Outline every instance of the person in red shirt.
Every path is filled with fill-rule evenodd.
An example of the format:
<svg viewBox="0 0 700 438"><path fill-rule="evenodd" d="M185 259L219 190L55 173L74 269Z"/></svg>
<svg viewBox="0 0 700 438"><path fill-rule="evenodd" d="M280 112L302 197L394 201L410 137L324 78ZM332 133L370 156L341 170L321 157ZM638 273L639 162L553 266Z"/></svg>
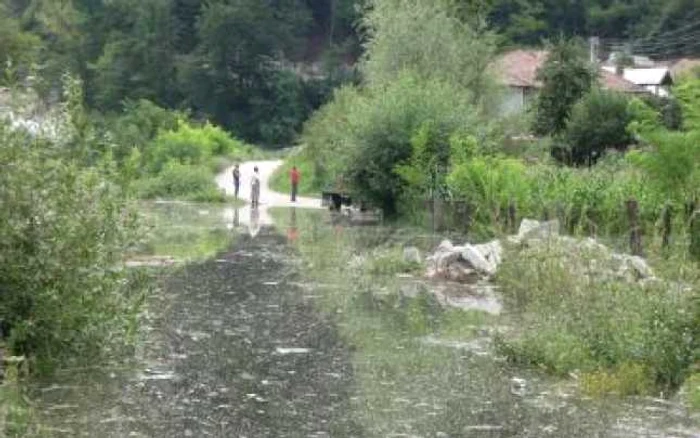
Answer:
<svg viewBox="0 0 700 438"><path fill-rule="evenodd" d="M294 165L290 172L291 186L291 202L296 202L296 198L298 190L298 186L300 179L301 175L298 169Z"/></svg>

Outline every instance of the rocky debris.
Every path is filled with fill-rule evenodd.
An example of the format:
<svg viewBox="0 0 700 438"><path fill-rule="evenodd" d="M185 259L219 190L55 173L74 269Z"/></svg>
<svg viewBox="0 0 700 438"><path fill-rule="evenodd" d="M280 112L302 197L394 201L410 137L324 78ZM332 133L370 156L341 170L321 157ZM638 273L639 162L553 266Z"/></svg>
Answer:
<svg viewBox="0 0 700 438"><path fill-rule="evenodd" d="M510 381L510 390L511 394L522 397L522 396L526 395L527 391L527 381L521 378L513 377Z"/></svg>
<svg viewBox="0 0 700 438"><path fill-rule="evenodd" d="M479 248L475 246L467 244L461 254L462 259L471 267L480 273L491 276L496 273L498 265L487 258L487 254L483 251L485 247Z"/></svg>
<svg viewBox="0 0 700 438"><path fill-rule="evenodd" d="M580 274L586 276L595 275L606 280L614 281L643 282L655 280L654 273L645 260L637 256L615 253L611 249L592 238L578 239L572 237L559 235L560 224L557 220L541 222L524 218L516 235L507 237L504 241L496 240L481 244L466 244L462 246L456 246L448 240L442 241L433 254L427 257L427 277L444 279L457 282L473 284L481 280L488 280L496 274L504 256L504 244L508 244L519 250L518 256L523 257L536 256L541 250L560 254L561 261L567 264L570 257L577 257L586 263L572 264L571 269L581 271Z"/></svg>
<svg viewBox="0 0 700 438"><path fill-rule="evenodd" d="M403 260L408 263L417 264L421 264L423 260L422 260L420 252L418 248L412 246L410 247L405 247L403 251Z"/></svg>
<svg viewBox="0 0 700 438"><path fill-rule="evenodd" d="M535 220L527 219L523 219L520 225L517 235L509 238L510 241L518 243L528 241L533 239L542 240L548 239L554 237L559 236L560 225L558 220L554 220L542 222Z"/></svg>

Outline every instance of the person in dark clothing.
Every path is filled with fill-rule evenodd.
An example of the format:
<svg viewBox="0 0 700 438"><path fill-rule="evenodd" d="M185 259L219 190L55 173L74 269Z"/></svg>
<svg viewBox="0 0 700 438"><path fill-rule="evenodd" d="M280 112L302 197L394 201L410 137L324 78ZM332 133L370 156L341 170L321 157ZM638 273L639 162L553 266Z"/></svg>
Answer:
<svg viewBox="0 0 700 438"><path fill-rule="evenodd" d="M240 169L238 164L236 164L233 170L233 179L235 195L235 197L237 200L239 196L240 182Z"/></svg>

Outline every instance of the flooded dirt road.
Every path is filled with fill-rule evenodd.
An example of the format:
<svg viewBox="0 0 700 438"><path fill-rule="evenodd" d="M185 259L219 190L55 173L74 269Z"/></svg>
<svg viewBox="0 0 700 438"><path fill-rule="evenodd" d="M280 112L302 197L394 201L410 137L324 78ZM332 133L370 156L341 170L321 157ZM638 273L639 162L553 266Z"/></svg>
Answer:
<svg viewBox="0 0 700 438"><path fill-rule="evenodd" d="M54 436L127 437L235 437L364 436L362 428L354 419L348 405L354 379L347 346L340 340L333 324L317 313L296 284L299 278L283 238L270 228L263 228L255 239L243 235L231 250L207 261L193 263L176 270L164 280L162 293L151 306L152 318L143 367L138 372L80 377L74 373L63 383L42 389L43 400L52 423Z"/></svg>
<svg viewBox="0 0 700 438"><path fill-rule="evenodd" d="M150 250L156 253L197 253L198 257L158 272L160 288L149 300L143 341L131 366L64 371L50 381L35 387L31 394L50 437L340 437L374 437L575 438L700 437L699 419L675 401L636 398L592 400L577 392L574 381L548 379L542 372L510 366L494 350L495 335L507 321L476 295L455 301L461 305L449 307L414 276L396 274L391 247L413 238L410 231L391 227L349 227L332 220L325 211L274 210L275 227L263 226L253 238L244 228L231 227L224 207L162 205L154 207L159 233Z"/></svg>

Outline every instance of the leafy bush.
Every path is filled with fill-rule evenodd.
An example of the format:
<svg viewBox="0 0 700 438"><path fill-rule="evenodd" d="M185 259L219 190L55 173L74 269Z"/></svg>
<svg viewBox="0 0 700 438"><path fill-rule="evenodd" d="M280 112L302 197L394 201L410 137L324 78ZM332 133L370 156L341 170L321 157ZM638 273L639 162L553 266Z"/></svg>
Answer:
<svg viewBox="0 0 700 438"><path fill-rule="evenodd" d="M214 167L212 157L221 156L233 159L240 159L251 153L251 148L243 143L231 137L220 128L207 123L203 126L197 127L180 120L175 130L161 132L148 147L145 155L146 165L151 173L156 174L160 172L167 163L174 160L181 164L202 165Z"/></svg>
<svg viewBox="0 0 700 438"><path fill-rule="evenodd" d="M117 116L106 117L103 121L104 129L112 133L116 146L115 157L120 163L130 155L132 149L137 148L142 154L151 142L161 131L173 131L177 129L180 121L186 120L187 114L166 109L159 106L148 100L143 99L136 101L128 101L124 103L122 112Z"/></svg>
<svg viewBox="0 0 700 438"><path fill-rule="evenodd" d="M609 149L624 150L632 143L632 139L627 130L628 125L632 121L628 112L628 100L624 95L614 92L594 89L574 105L564 134L569 150L569 159L572 164L593 164Z"/></svg>
<svg viewBox="0 0 700 438"><path fill-rule="evenodd" d="M181 164L176 161L171 161L165 165L164 169L157 175L145 178L137 183L137 191L141 199L166 198L175 198L198 202L221 202L225 200L225 194L216 186L211 170L204 166Z"/></svg>
<svg viewBox="0 0 700 438"><path fill-rule="evenodd" d="M700 78L687 78L676 86L673 91L681 106L683 115L683 128L687 130L700 130Z"/></svg>
<svg viewBox="0 0 700 438"><path fill-rule="evenodd" d="M395 171L398 165L403 164L411 157L413 150L411 142L415 132L426 123L431 123L435 132L448 133L478 127L477 111L469 102L469 95L458 93L446 83L435 81L425 82L408 73L399 79L377 90L368 91L347 115L348 137L340 140L344 144L352 146L348 160L345 164L346 176L356 194L373 204L382 208L388 216L397 213L397 203L403 193L406 183Z"/></svg>
<svg viewBox="0 0 700 438"><path fill-rule="evenodd" d="M0 173L0 257L0 319L8 336L7 343L12 353L29 357L39 371L47 371L61 363L87 361L93 362L128 342L135 333L142 289L128 281L125 272L120 269L124 252L133 246L139 236L135 213L126 202L119 186L111 182L115 167L109 162L98 168L84 169L67 156L65 144L54 145L13 132L0 125L0 163L3 169Z"/></svg>

